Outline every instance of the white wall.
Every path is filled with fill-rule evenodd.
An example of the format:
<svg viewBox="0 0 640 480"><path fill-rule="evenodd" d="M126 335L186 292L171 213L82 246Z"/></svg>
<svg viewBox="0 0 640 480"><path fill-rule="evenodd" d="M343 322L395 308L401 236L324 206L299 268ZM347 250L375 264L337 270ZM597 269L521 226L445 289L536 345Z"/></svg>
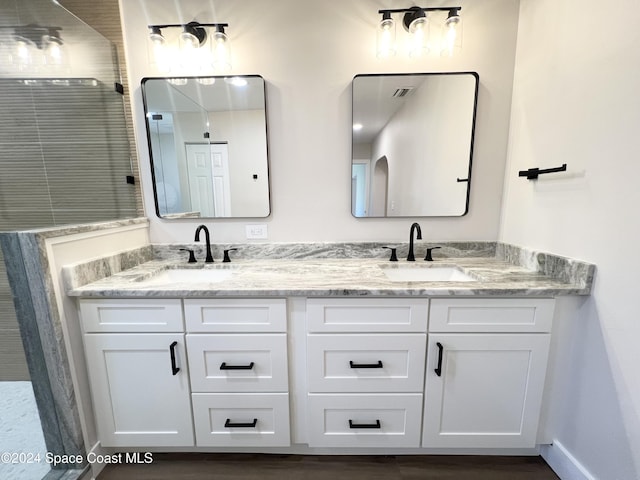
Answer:
<svg viewBox="0 0 640 480"><path fill-rule="evenodd" d="M389 167L389 180L387 204L387 216L406 216L408 212L420 212L426 215L459 216L465 213L467 194L467 183L457 182L456 178L467 178L475 94L475 79L472 75L427 77L411 96L393 116L373 141L372 163L385 156ZM416 132L423 133L417 137Z"/></svg>
<svg viewBox="0 0 640 480"><path fill-rule="evenodd" d="M350 212L351 81L356 74L455 71L478 71L480 83L470 214L461 218L422 218L420 222L428 240L495 240L498 232L513 72L518 2L513 0L460 1L464 18L464 43L462 55L450 59L434 56L415 62L403 54L383 63L375 57L376 25L380 18L377 9L398 6L393 0L244 0L241 4L228 0L181 0L120 0L137 141L139 148L143 191L147 214L151 217L151 239L156 242L186 241L192 238L198 220L165 221L154 218L152 192L140 86L141 77L163 76L147 58L147 24L223 21L230 25L227 31L232 42L233 74L262 74L267 84L267 95L272 213L264 222L269 224L269 241L325 241L358 240L406 241L412 219L354 219ZM216 220L211 222L213 241L232 243L244 240L244 225L255 220ZM398 38L405 34L399 27Z"/></svg>
<svg viewBox="0 0 640 480"><path fill-rule="evenodd" d="M149 244L148 224L144 222L100 230L47 238L45 243L54 292L56 297L59 316L61 320L66 350L70 365L74 366L71 372L83 433L86 452L94 450L98 441L84 352L82 334L76 300L65 295L65 286L62 274L63 266L92 260L98 257L106 256L142 247ZM92 465L94 476L106 465L97 463Z"/></svg>
<svg viewBox="0 0 640 480"><path fill-rule="evenodd" d="M264 110L245 110L229 112L210 112L209 117L211 127L211 141L223 141L228 143L231 208L231 213L235 216L264 215L268 213L269 198L268 183L267 152L265 116ZM257 174L257 179L253 180L253 174Z"/></svg>
<svg viewBox="0 0 640 480"><path fill-rule="evenodd" d="M507 175L500 240L593 262L598 266L594 295L582 306L577 316L562 326L566 343L556 366L566 382L553 398L556 412L555 439L593 478L631 480L640 478L640 325L636 300L640 262L637 250L640 241L639 135L640 115L640 37L636 19L640 14L640 3L632 0L614 0L605 4L591 0L521 0ZM536 182L517 177L517 171L531 167L552 167L567 163L569 172L542 177ZM553 448L547 454L554 458Z"/></svg>

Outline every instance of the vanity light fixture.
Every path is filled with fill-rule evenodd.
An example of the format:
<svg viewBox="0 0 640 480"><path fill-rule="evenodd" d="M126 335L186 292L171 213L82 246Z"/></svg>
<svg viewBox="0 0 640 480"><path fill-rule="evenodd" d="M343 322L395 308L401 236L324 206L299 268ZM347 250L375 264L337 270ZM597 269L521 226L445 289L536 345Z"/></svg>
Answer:
<svg viewBox="0 0 640 480"><path fill-rule="evenodd" d="M63 28L55 26L43 26L36 24L27 24L29 25L11 26L0 26L0 28L13 30L9 37L12 44L10 44L12 63L22 69L24 69L32 65L37 67L41 65L57 67L61 66L66 63L64 44L60 32Z"/></svg>
<svg viewBox="0 0 640 480"><path fill-rule="evenodd" d="M441 56L452 56L455 50L461 48L462 21L459 13L462 7L424 7L414 6L409 8L397 9L384 9L377 12L383 16L377 27L377 44L376 53L379 58L394 56L396 52L396 34L395 23L392 14L404 14L402 18L402 25L409 35L407 39L408 50L410 57L417 57L425 55L432 50L433 45L439 43ZM437 12L447 12L447 18L439 21L441 25L436 29L442 33L438 38L434 38L433 17L438 16Z"/></svg>
<svg viewBox="0 0 640 480"><path fill-rule="evenodd" d="M149 39L153 50L152 54L156 63L164 70L172 70L178 66L190 69L201 69L205 64L218 71L227 71L231 69L230 52L230 43L225 31L228 23L200 23L195 20L185 24L148 25L149 31ZM182 30L177 38L169 39L163 34L163 30L177 28Z"/></svg>

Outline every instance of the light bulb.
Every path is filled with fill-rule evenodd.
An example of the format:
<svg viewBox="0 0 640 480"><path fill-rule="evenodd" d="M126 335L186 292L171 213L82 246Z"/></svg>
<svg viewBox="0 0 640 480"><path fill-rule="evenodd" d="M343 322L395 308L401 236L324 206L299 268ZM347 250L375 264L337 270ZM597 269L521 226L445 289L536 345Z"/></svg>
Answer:
<svg viewBox="0 0 640 480"><path fill-rule="evenodd" d="M231 69L230 52L230 47L228 38L223 31L216 31L212 37L213 68L220 71L227 71Z"/></svg>
<svg viewBox="0 0 640 480"><path fill-rule="evenodd" d="M21 67L29 66L32 62L32 56L31 52L30 43L28 40L21 38L17 38L15 48L14 63Z"/></svg>
<svg viewBox="0 0 640 480"><path fill-rule="evenodd" d="M151 27L149 37L154 47L160 47L164 45L165 43L165 39L161 32L161 31L159 27Z"/></svg>
<svg viewBox="0 0 640 480"><path fill-rule="evenodd" d="M455 51L461 48L462 26L462 22L456 11L451 11L444 24L443 29L441 53L442 56L453 56Z"/></svg>
<svg viewBox="0 0 640 480"><path fill-rule="evenodd" d="M409 53L411 57L417 57L422 55L426 55L429 51L428 41L429 33L429 23L427 17L419 17L412 21L409 27L410 41Z"/></svg>
<svg viewBox="0 0 640 480"><path fill-rule="evenodd" d="M383 18L379 23L377 31L377 58L386 58L395 55L396 51L395 47L396 33L395 23L388 12L383 13Z"/></svg>
<svg viewBox="0 0 640 480"><path fill-rule="evenodd" d="M180 34L180 38L185 49L194 49L199 47L200 43L197 37L191 33L186 31Z"/></svg>
<svg viewBox="0 0 640 480"><path fill-rule="evenodd" d="M45 59L46 63L50 65L57 66L63 65L64 61L64 54L62 45L62 41L59 37L53 36L45 36Z"/></svg>

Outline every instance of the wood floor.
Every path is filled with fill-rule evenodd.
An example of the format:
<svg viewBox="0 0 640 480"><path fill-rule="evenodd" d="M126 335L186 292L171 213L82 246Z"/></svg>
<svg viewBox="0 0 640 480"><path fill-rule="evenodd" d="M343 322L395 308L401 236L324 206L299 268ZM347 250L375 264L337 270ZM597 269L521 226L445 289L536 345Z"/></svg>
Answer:
<svg viewBox="0 0 640 480"><path fill-rule="evenodd" d="M120 464L107 466L96 480L310 480L416 480L420 479L435 480L556 480L560 479L540 457L455 456L333 456L270 455L247 454L154 454L152 464Z"/></svg>

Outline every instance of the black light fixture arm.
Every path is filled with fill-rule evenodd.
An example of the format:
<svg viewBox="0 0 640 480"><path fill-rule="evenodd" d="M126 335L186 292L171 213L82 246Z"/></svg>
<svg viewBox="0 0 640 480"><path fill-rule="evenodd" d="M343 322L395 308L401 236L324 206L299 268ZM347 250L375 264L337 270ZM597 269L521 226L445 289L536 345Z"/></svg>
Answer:
<svg viewBox="0 0 640 480"><path fill-rule="evenodd" d="M423 18L426 16L426 12L441 11L448 12L448 18L458 17L458 13L463 7L424 7L414 6L409 8L395 9L382 9L377 12L383 15L383 20L391 18L391 13L404 13L404 15L402 23L407 31L410 31L410 26L415 20Z"/></svg>
<svg viewBox="0 0 640 480"><path fill-rule="evenodd" d="M388 14L397 13L407 13L415 11L417 9L424 11L424 12L435 11L459 12L463 7L410 7L412 8L394 9L382 9L378 11L379 14L383 14L390 13Z"/></svg>
<svg viewBox="0 0 640 480"><path fill-rule="evenodd" d="M208 27L227 27L230 25L226 23L200 23L195 21L184 24L174 24L152 25L148 25L148 29L176 28L184 28L185 26Z"/></svg>

